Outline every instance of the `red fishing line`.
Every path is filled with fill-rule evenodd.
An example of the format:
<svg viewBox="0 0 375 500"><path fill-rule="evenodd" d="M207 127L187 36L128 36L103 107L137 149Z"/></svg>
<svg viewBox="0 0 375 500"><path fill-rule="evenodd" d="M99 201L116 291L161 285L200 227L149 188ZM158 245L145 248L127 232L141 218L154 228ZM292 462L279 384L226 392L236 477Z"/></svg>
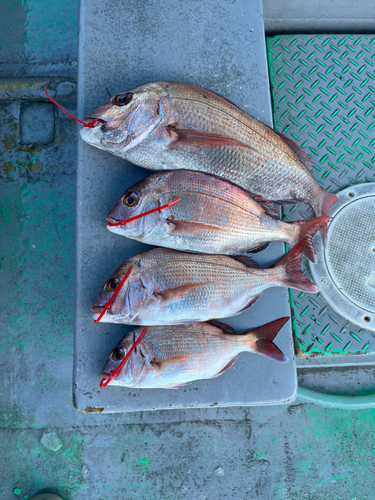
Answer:
<svg viewBox="0 0 375 500"><path fill-rule="evenodd" d="M78 119L72 115L67 111L60 105L55 101L48 95L46 87L44 85L44 88L47 98L60 109L66 114L73 119L84 126L91 128L93 128L97 122L98 120L99 119L94 119L92 122L86 123Z"/></svg>
<svg viewBox="0 0 375 500"><path fill-rule="evenodd" d="M131 270L132 270L132 266L131 265L123 278L120 283L118 287L113 294L109 300L105 305L102 312L100 314L96 320L94 320L94 323L99 323L99 322L106 312L110 307L112 303L115 299L126 280L130 274Z"/></svg>
<svg viewBox="0 0 375 500"><path fill-rule="evenodd" d="M104 388L114 377L116 377L119 371L128 359L135 348L141 341L148 327L144 327L139 337L132 346L124 358L119 364L116 369L111 372L109 377L106 379L103 378L99 384L100 388Z"/></svg>
<svg viewBox="0 0 375 500"><path fill-rule="evenodd" d="M108 226L118 226L123 225L134 220L138 219L147 215L163 209L173 205L180 201L182 199L180 198L177 199L167 204L138 215L130 218L126 220L120 220L119 222L115 223L108 223Z"/></svg>

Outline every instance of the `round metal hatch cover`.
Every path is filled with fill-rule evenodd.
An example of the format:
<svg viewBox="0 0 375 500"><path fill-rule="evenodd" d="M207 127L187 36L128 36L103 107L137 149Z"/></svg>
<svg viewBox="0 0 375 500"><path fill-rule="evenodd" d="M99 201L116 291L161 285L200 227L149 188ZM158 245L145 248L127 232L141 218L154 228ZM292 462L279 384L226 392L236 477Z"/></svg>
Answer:
<svg viewBox="0 0 375 500"><path fill-rule="evenodd" d="M353 186L343 190L337 194L338 200L329 213L332 219L329 224L327 245L325 249L320 237L314 239L314 244L317 256L317 264L309 264L312 276L320 290L320 294L330 307L343 317L359 327L375 332L375 183L368 183Z"/></svg>

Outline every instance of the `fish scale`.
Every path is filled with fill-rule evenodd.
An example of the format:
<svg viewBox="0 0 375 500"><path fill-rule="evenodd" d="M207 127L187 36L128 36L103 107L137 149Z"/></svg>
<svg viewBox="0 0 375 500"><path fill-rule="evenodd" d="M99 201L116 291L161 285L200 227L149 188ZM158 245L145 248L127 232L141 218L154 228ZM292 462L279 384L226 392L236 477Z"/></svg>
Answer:
<svg viewBox="0 0 375 500"><path fill-rule="evenodd" d="M112 295L107 289L107 283L116 277L120 282L131 265L132 269L122 290L114 299L109 310L103 315L102 322L108 322L143 325L178 324L194 321L200 321L236 315L245 308L266 289L272 286L293 286L304 291L316 291L316 287L304 278L299 269L301 255L305 242L301 241L291 251L272 267L268 269L250 267L229 257L217 255L191 254L160 248L156 248L135 256L127 261L115 271L104 285L94 304L93 310L99 314Z"/></svg>
<svg viewBox="0 0 375 500"><path fill-rule="evenodd" d="M109 382L113 385L120 385L141 388L173 387L199 379L209 379L217 376L230 367L239 353L246 352L258 353L284 363L288 360L272 341L277 333L289 318L282 318L268 324L240 335L226 332L230 328L225 325L218 326L207 323L195 323L187 325L169 326L150 326L126 363L120 367L119 373ZM119 366L120 360L132 347L141 334L142 328L137 327L133 331L129 332L111 352L103 369L102 377L107 378L112 371ZM112 357L115 352L119 357Z"/></svg>
<svg viewBox="0 0 375 500"><path fill-rule="evenodd" d="M246 113L222 97L197 86L175 82L154 82L137 88L130 92L132 96L128 109L118 108L111 99L85 120L100 119L103 125L81 131L82 138L93 145L109 151L138 165L152 170L173 169L197 170L221 176L251 191L274 201L303 200L310 204L317 215L325 214L335 200L334 196L327 193L317 184L301 158L299 149L284 140L271 129Z"/></svg>
<svg viewBox="0 0 375 500"><path fill-rule="evenodd" d="M217 254L235 255L259 248L272 241L284 241L294 245L303 238L311 238L327 221L323 218L300 223L288 224L272 217L267 211L274 211L274 207L264 199L257 198L262 205L256 202L248 192L223 179L199 172L181 170L156 174L139 182L124 192L110 212L107 219L110 223L108 229L116 233L156 246L162 246L179 250ZM178 198L179 202L165 208L158 213L153 213L121 226L114 226L114 221L127 220L146 213L152 208L168 205ZM135 196L139 201L133 206L128 206L123 201Z"/></svg>

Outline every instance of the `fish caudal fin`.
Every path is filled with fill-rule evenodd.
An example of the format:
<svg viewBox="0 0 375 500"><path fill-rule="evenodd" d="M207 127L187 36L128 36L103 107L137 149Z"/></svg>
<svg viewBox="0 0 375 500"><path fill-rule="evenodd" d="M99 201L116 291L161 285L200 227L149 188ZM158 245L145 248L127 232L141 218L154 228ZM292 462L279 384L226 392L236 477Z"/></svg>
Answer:
<svg viewBox="0 0 375 500"><path fill-rule="evenodd" d="M253 340L255 335L255 343L252 339L252 351L262 355L280 362L288 362L288 359L282 352L273 342L274 338L282 327L289 319L289 317L283 317L248 332L252 336Z"/></svg>
<svg viewBox="0 0 375 500"><path fill-rule="evenodd" d="M306 239L303 239L278 261L271 267L276 268L283 269L283 275L282 282L285 286L312 293L316 293L319 289L309 281L303 274L300 269L301 256L306 244Z"/></svg>
<svg viewBox="0 0 375 500"><path fill-rule="evenodd" d="M323 190L322 194L321 215L325 216L328 214L329 210L333 204L335 204L337 200L337 196L324 190ZM326 246L327 238L327 224L325 224L322 228L322 238L324 246Z"/></svg>
<svg viewBox="0 0 375 500"><path fill-rule="evenodd" d="M305 245L303 249L303 253L310 261L315 262L315 251L312 242L312 237L324 226L325 226L330 219L331 218L327 216L318 217L303 221L299 221L292 224L299 227L298 236L296 242L306 239Z"/></svg>

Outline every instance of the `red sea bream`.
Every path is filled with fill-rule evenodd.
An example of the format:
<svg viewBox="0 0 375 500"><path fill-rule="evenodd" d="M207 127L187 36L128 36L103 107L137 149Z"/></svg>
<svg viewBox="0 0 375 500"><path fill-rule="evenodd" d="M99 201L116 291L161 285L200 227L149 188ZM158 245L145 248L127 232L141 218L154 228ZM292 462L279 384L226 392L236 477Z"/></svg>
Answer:
<svg viewBox="0 0 375 500"><path fill-rule="evenodd" d="M231 327L218 322L171 326L150 326L142 339L130 356L109 384L135 388L173 388L200 379L209 379L219 376L233 364L241 352L257 353L280 362L288 362L287 358L272 341L278 332L289 318L281 318L258 328L253 329L241 335L236 334ZM138 327L127 333L111 352L102 371L102 376L106 381L118 367L135 342L140 338L142 328ZM251 364L251 356L247 360Z"/></svg>
<svg viewBox="0 0 375 500"><path fill-rule="evenodd" d="M271 201L282 203L307 202L318 216L327 215L329 209L337 199L335 195L327 192L318 185L310 172L311 160L294 142L260 122L223 97L203 88L185 83L163 81L145 84L129 91L119 93L111 97L99 108L85 118L86 123L96 120L93 128L84 127L81 131L81 138L93 146L110 152L135 164L151 170L178 169L198 170L225 178L242 187Z"/></svg>
<svg viewBox="0 0 375 500"><path fill-rule="evenodd" d="M110 307L102 317L101 322L120 323L138 325L172 325L228 317L238 314L257 300L265 289L275 286L290 287L309 292L316 292L317 288L308 281L300 270L300 260L305 241L303 240L271 267L260 269L250 257L238 257L240 261L227 256L185 253L167 249L156 248L137 255L128 260L113 273L102 287L92 309L96 313L94 317L95 321L104 310L109 301L113 300ZM124 284L117 289L131 266L130 274Z"/></svg>

